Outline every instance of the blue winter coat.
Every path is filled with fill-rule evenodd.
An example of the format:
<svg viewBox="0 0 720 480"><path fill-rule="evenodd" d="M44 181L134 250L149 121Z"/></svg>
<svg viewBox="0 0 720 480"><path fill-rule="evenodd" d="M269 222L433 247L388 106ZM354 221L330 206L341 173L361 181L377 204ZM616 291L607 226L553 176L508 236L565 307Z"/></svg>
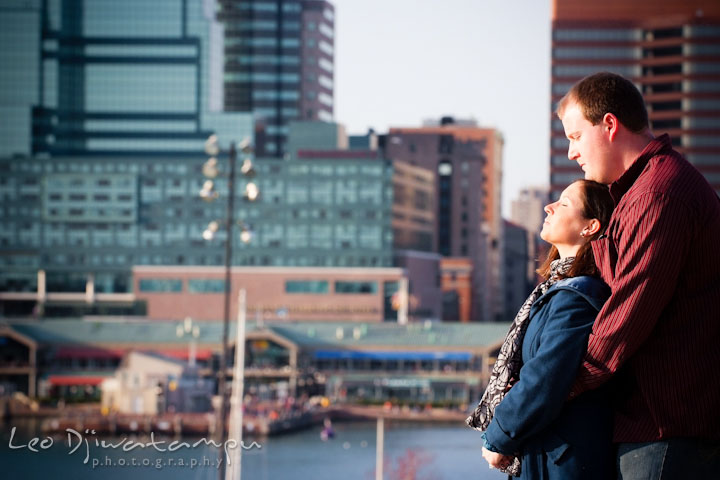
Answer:
<svg viewBox="0 0 720 480"><path fill-rule="evenodd" d="M583 276L560 280L533 304L530 311L530 322L524 338L522 352L523 362L518 381L507 394L498 407L485 435L487 441L499 451L505 453L521 452L522 458L522 479L605 479L613 477L614 466L611 459L612 445L612 415L605 389L589 391L568 402L566 400L586 350L588 338L595 318L610 292L609 287L596 277Z"/></svg>

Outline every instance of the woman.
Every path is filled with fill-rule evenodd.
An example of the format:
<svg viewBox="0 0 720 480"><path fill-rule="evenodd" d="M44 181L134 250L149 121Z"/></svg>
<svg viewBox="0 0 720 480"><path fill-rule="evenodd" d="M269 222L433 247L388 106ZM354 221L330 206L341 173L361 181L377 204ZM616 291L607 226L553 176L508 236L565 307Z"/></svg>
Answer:
<svg viewBox="0 0 720 480"><path fill-rule="evenodd" d="M603 479L611 477L611 435L612 417L602 389L585 393L570 401L566 400L587 346L588 337L597 314L609 295L609 289L599 278L590 243L601 235L612 214L613 202L607 187L594 181L578 180L563 190L559 200L544 207L547 215L540 237L552 245L546 263L537 271L546 279L535 288L519 311L500 351L486 391L476 410L467 420L468 425L483 432L483 455L492 467L526 479Z"/></svg>

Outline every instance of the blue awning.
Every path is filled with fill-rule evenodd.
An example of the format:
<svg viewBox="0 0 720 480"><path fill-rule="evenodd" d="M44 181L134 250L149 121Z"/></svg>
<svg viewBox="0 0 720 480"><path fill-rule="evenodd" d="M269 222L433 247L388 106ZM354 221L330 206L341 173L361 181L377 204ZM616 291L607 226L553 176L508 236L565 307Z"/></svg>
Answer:
<svg viewBox="0 0 720 480"><path fill-rule="evenodd" d="M319 350L315 352L315 359L359 359L382 360L408 360L412 361L433 360L464 361L470 361L473 355L468 352L434 352L412 351L379 351L325 350Z"/></svg>

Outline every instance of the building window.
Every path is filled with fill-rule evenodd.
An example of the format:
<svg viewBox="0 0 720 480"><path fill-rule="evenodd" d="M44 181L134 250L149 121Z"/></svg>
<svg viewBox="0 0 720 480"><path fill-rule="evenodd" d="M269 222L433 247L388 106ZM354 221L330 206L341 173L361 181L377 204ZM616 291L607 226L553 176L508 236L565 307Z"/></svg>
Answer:
<svg viewBox="0 0 720 480"><path fill-rule="evenodd" d="M223 293L225 290L225 280L221 279L189 279L188 284L188 291L191 293Z"/></svg>
<svg viewBox="0 0 720 480"><path fill-rule="evenodd" d="M327 294L329 291L329 283L326 281L311 281L291 280L285 281L285 293L299 293L322 294Z"/></svg>
<svg viewBox="0 0 720 480"><path fill-rule="evenodd" d="M341 281L335 281L335 293L344 294L377 294L377 282L363 282Z"/></svg>
<svg viewBox="0 0 720 480"><path fill-rule="evenodd" d="M182 292L182 279L148 279L139 279L139 290L142 292Z"/></svg>

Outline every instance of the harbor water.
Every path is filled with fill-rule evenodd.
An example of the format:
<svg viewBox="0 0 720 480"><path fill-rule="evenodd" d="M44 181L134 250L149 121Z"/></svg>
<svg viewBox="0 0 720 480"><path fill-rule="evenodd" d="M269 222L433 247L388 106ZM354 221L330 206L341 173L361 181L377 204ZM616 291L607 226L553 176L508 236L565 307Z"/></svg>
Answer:
<svg viewBox="0 0 720 480"><path fill-rule="evenodd" d="M35 420L13 420L0 424L0 461L5 479L71 479L96 478L104 480L127 479L137 480L152 479L218 479L217 461L233 450L231 445L226 448L206 443L198 437L181 438L138 436L102 436L84 432L73 432L49 437L39 431L39 422ZM371 480L375 478L376 447L376 424L372 422L334 423L334 436L326 440L321 439L322 427L266 438L246 438L241 460L242 478L254 480L299 479L327 480L344 479ZM481 442L479 433L458 424L418 424L386 421L384 440L385 454L384 479L393 480L402 471L417 470L417 475L409 478L433 480L468 478L479 480L500 480L508 477L488 468L480 453Z"/></svg>

